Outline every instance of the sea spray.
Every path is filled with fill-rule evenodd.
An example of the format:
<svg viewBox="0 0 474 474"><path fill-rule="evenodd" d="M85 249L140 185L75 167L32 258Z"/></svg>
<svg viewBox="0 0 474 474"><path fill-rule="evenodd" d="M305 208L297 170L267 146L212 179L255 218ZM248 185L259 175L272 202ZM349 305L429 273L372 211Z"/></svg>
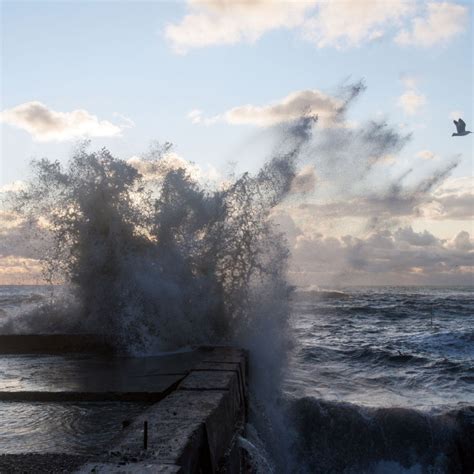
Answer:
<svg viewBox="0 0 474 474"><path fill-rule="evenodd" d="M286 280L288 252L284 237L275 228L269 218L271 210L287 196L294 178L299 154L311 135L316 117L305 117L285 128L279 151L255 174L246 173L213 189L198 182L192 175L190 167L168 159L168 146L148 157L145 168L153 172L145 176L131 163L116 158L106 149L90 152L87 145L80 146L66 165L44 159L34 162L34 178L14 198L14 209L32 223L42 222L42 229L52 245L41 255L45 277L50 283L61 282L69 293L5 323L2 332L93 332L106 335L121 354L145 355L198 344L237 344L250 349L252 362L251 381L254 397L264 400L269 413L277 393L291 335L288 326L290 288ZM273 427L279 426L280 421L272 421Z"/></svg>
<svg viewBox="0 0 474 474"><path fill-rule="evenodd" d="M116 158L106 149L89 153L87 145L79 146L66 166L44 159L34 162L35 176L26 187L16 194L14 209L31 222L42 221L44 230L54 244L41 256L47 281L62 281L69 289L74 308L66 308L57 301L9 324L23 331L29 323L38 331L43 324L44 331L92 331L108 335L120 351L136 354L145 354L194 344L211 343L242 343L261 348L261 333L267 334L277 352L283 353L282 344L287 335L288 296L289 290L285 277L288 253L282 236L277 233L268 218L270 211L286 197L295 174L297 157L315 122L314 117L306 117L286 128L285 145L253 176L246 173L220 188L210 189L193 178L185 166L175 166L165 159L165 151L148 159L147 167L153 167L156 175L150 180L129 163ZM260 361L267 368L272 355ZM62 319L53 316L63 311Z"/></svg>

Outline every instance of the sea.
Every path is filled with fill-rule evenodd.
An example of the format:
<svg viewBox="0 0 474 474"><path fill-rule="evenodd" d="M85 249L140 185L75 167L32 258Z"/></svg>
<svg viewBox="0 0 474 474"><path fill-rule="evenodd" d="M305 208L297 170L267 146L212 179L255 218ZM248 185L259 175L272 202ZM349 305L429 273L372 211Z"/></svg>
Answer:
<svg viewBox="0 0 474 474"><path fill-rule="evenodd" d="M290 320L292 343L281 389L281 410L288 419L288 434L285 448L292 458L286 465L289 472L340 473L434 473L469 472L474 461L474 287L371 287L327 288L309 287L296 289L292 296ZM0 452L46 451L60 445L62 452L79 453L89 451L118 428L112 421L129 410L139 411L140 407L119 405L49 405L45 409L33 404L28 405L0 403ZM30 311L52 297L48 286L0 286L0 326L8 327L8 321L22 313ZM104 428L95 437L90 437L90 426L98 412L103 414ZM4 382L22 374L12 374L4 356L0 361L0 376ZM45 431L52 424L53 430Z"/></svg>

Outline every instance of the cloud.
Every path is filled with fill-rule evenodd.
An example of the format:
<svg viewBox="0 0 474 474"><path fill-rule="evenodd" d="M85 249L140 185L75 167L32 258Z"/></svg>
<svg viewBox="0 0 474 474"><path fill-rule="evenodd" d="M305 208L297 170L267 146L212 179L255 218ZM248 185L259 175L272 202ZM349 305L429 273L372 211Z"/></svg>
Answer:
<svg viewBox="0 0 474 474"><path fill-rule="evenodd" d="M393 235L394 239L399 242L405 242L412 246L419 247L427 246L432 245L436 245L440 242L435 236L426 230L420 233L416 232L409 226L403 228L399 228Z"/></svg>
<svg viewBox="0 0 474 474"><path fill-rule="evenodd" d="M330 220L353 218L367 219L367 228L388 228L400 220L406 220L420 217L431 220L451 220L468 221L474 219L474 178L470 177L456 178L445 178L454 164L443 170L439 170L433 175L411 186L402 187L393 183L383 190L373 190L364 194L353 197L346 196L342 198L315 202L300 203L292 212L299 215L302 220L308 221L312 220L322 222Z"/></svg>
<svg viewBox="0 0 474 474"><path fill-rule="evenodd" d="M167 151L158 157L154 156L152 151L151 156L134 156L127 160L127 163L137 169L143 177L145 181L160 181L171 170L184 169L193 180L205 183L210 181L215 183L220 184L223 178L213 166L209 165L205 168L186 160L176 153L172 151Z"/></svg>
<svg viewBox="0 0 474 474"><path fill-rule="evenodd" d="M292 253L292 275L299 283L340 284L357 282L363 284L452 284L472 282L474 262L474 241L465 230L449 241L439 239L427 231L417 233L410 227L401 227L393 232L386 230L373 232L362 239L349 235L338 238L325 236L318 234L310 236L300 235L296 238Z"/></svg>
<svg viewBox="0 0 474 474"><path fill-rule="evenodd" d="M319 1L317 14L307 20L304 25L304 34L306 38L313 42L320 48L330 46L338 48L353 47L378 39L385 35L388 29L399 23L403 17L413 11L413 6L404 0L393 0L389 2L382 0L360 0L349 2L333 2Z"/></svg>
<svg viewBox="0 0 474 474"><path fill-rule="evenodd" d="M10 109L3 110L0 115L1 121L25 130L31 134L33 138L39 141L64 141L86 136L91 137L111 137L120 135L122 129L132 126L133 123L128 122L122 125L117 125L105 120L100 120L94 115L85 110L81 109L74 110L70 112L60 112L50 109L45 105L37 101L24 103Z"/></svg>
<svg viewBox="0 0 474 474"><path fill-rule="evenodd" d="M42 268L40 260L15 257L0 257L0 284L10 285L15 284L44 284L44 280L42 280Z"/></svg>
<svg viewBox="0 0 474 474"><path fill-rule="evenodd" d="M424 216L431 219L468 220L474 219L474 177L462 177L460 178L449 178L434 191L431 202L426 205L423 210Z"/></svg>
<svg viewBox="0 0 474 474"><path fill-rule="evenodd" d="M470 251L474 249L474 243L473 239L470 238L470 234L466 231L460 231L455 237L452 241L451 244L455 249L469 252Z"/></svg>
<svg viewBox="0 0 474 474"><path fill-rule="evenodd" d="M468 16L466 7L453 3L441 2L408 2L404 0L360 0L348 2L319 0L310 0L295 2L282 2L271 0L187 0L187 14L180 21L167 25L165 29L165 37L177 53L184 54L192 49L218 45L227 45L241 43L253 43L272 30L283 29L294 29L319 48L328 47L342 48L357 47L384 37L394 38L397 44L408 45L432 46L450 40L465 30Z"/></svg>
<svg viewBox="0 0 474 474"><path fill-rule="evenodd" d="M187 114L187 118L194 124L196 124L211 125L215 123L223 120L223 116L219 115L212 117L205 117L202 110L198 109L193 109Z"/></svg>
<svg viewBox="0 0 474 474"><path fill-rule="evenodd" d="M416 157L426 160L431 160L435 158L436 157L435 153L429 150L422 150L417 153L416 152Z"/></svg>
<svg viewBox="0 0 474 474"><path fill-rule="evenodd" d="M318 90L304 90L292 93L275 103L263 106L247 105L233 108L224 114L224 120L231 124L251 124L264 127L286 122L290 122L303 116L308 116L317 115L321 125L329 125L334 123L334 119L343 105L341 100L330 96Z"/></svg>
<svg viewBox="0 0 474 474"><path fill-rule="evenodd" d="M412 115L416 114L421 107L426 104L426 97L422 94L417 93L415 90L407 90L399 97L398 104L404 111L407 115Z"/></svg>
<svg viewBox="0 0 474 474"><path fill-rule="evenodd" d="M464 31L468 22L469 14L468 8L461 5L445 2L429 2L426 7L426 17L417 17L412 20L410 29L402 29L398 34L395 39L398 44L405 45L412 45L424 47L428 47L440 44L444 44Z"/></svg>
<svg viewBox="0 0 474 474"><path fill-rule="evenodd" d="M291 28L302 23L306 10L311 6L311 2L276 2L272 0L247 0L243 1L225 0L188 0L188 14L178 23L166 25L165 36L177 53L186 54L190 49L222 44L235 44L241 42L253 43L265 33L274 29L283 28Z"/></svg>
<svg viewBox="0 0 474 474"><path fill-rule="evenodd" d="M202 122L202 111L198 109L192 109L187 115L188 119L194 124L198 124Z"/></svg>
<svg viewBox="0 0 474 474"><path fill-rule="evenodd" d="M318 90L306 90L296 91L279 100L269 104L260 106L249 104L235 107L219 115L209 118L204 118L200 110L193 110L188 114L188 118L195 124L203 123L210 124L222 121L234 125L253 125L261 127L266 127L284 123L291 122L302 117L318 116L318 124L324 127L340 125L336 122L336 118L340 113L345 104L344 100L326 94Z"/></svg>
<svg viewBox="0 0 474 474"><path fill-rule="evenodd" d="M52 244L52 237L44 226L38 221L31 221L22 219L16 214L10 211L0 211L0 284L8 284L33 282L41 277L41 259L47 254Z"/></svg>
<svg viewBox="0 0 474 474"><path fill-rule="evenodd" d="M308 165L301 170L296 174L292 181L290 191L292 193L303 194L310 193L314 191L316 186L317 178L314 166Z"/></svg>

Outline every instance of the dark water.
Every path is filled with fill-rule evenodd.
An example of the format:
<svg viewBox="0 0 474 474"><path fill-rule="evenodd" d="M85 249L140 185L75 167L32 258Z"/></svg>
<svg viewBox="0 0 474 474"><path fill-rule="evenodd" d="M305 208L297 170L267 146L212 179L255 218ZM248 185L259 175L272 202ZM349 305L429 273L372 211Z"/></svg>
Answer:
<svg viewBox="0 0 474 474"><path fill-rule="evenodd" d="M147 408L146 404L123 402L63 403L0 402L0 454L11 453L39 452L81 454L99 453L108 448L113 440L122 431L122 421L131 419ZM0 360L0 390L8 391L25 390L48 390L52 387L75 391L74 379L79 383L81 375L77 370L77 359L65 360L58 356L30 357L2 356ZM49 301L52 297L51 288L47 286L0 286L0 325L5 324L9 328L8 321ZM56 287L55 296L62 290Z"/></svg>
<svg viewBox="0 0 474 474"><path fill-rule="evenodd" d="M292 321L297 339L284 387L289 399L288 412L295 433L294 451L299 472L400 472L421 473L472 472L474 447L474 293L472 288L360 288L333 291L315 290L297 292L294 298Z"/></svg>
<svg viewBox="0 0 474 474"><path fill-rule="evenodd" d="M147 406L136 403L46 403L0 402L0 454L7 453L11 454L28 452L81 454L100 453L110 447L112 441L122 431L122 421L127 420L143 411Z"/></svg>
<svg viewBox="0 0 474 474"><path fill-rule="evenodd" d="M296 337L284 386L286 398L281 408L287 415L287 445L292 458L287 471L306 473L459 473L474 471L474 293L472 288L355 288L333 291L325 290L298 291L293 298L291 323ZM3 403L0 407L2 426L0 433L0 452L20 452L22 444L32 451L54 450L75 453L103 447L121 428L121 420L128 413L139 412L143 407L127 404L25 404ZM47 300L50 292L46 287L0 287L0 319L7 320ZM95 422L99 415L101 419L99 431Z"/></svg>
<svg viewBox="0 0 474 474"><path fill-rule="evenodd" d="M320 397L329 400L339 400L370 406L390 406L397 405L433 411L474 403L474 291L468 288L435 289L425 288L348 289L340 292L299 292L293 301L293 321L297 342L286 386L287 392Z"/></svg>
<svg viewBox="0 0 474 474"><path fill-rule="evenodd" d="M4 324L8 319L30 310L43 303L46 303L52 294L50 286L32 285L25 285L21 286L17 285L0 285L0 326Z"/></svg>

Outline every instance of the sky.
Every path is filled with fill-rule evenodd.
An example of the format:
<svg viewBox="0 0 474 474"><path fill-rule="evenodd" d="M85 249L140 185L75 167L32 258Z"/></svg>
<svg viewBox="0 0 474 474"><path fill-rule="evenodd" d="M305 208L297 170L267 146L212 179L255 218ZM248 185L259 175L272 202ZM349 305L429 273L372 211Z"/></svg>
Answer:
<svg viewBox="0 0 474 474"><path fill-rule="evenodd" d="M196 164L204 176L222 177L230 170L255 172L278 146L279 127L307 113L319 115L313 143L305 149L291 195L271 216L287 237L292 256L288 276L295 284L329 286L356 284L473 285L474 254L473 135L453 137L455 119L462 117L473 131L473 21L472 2L377 0L283 2L268 0L189 0L180 2L48 1L1 1L1 148L0 193L20 187L29 176L31 159L45 157L65 163L78 140L89 138L93 149L105 146L120 158L134 161L155 142L173 142L175 154ZM40 265L26 244L21 222L4 209L0 215L0 283L36 283ZM363 82L365 89L349 106L342 119L336 112L343 104L348 85ZM390 135L390 145L380 143Z"/></svg>

